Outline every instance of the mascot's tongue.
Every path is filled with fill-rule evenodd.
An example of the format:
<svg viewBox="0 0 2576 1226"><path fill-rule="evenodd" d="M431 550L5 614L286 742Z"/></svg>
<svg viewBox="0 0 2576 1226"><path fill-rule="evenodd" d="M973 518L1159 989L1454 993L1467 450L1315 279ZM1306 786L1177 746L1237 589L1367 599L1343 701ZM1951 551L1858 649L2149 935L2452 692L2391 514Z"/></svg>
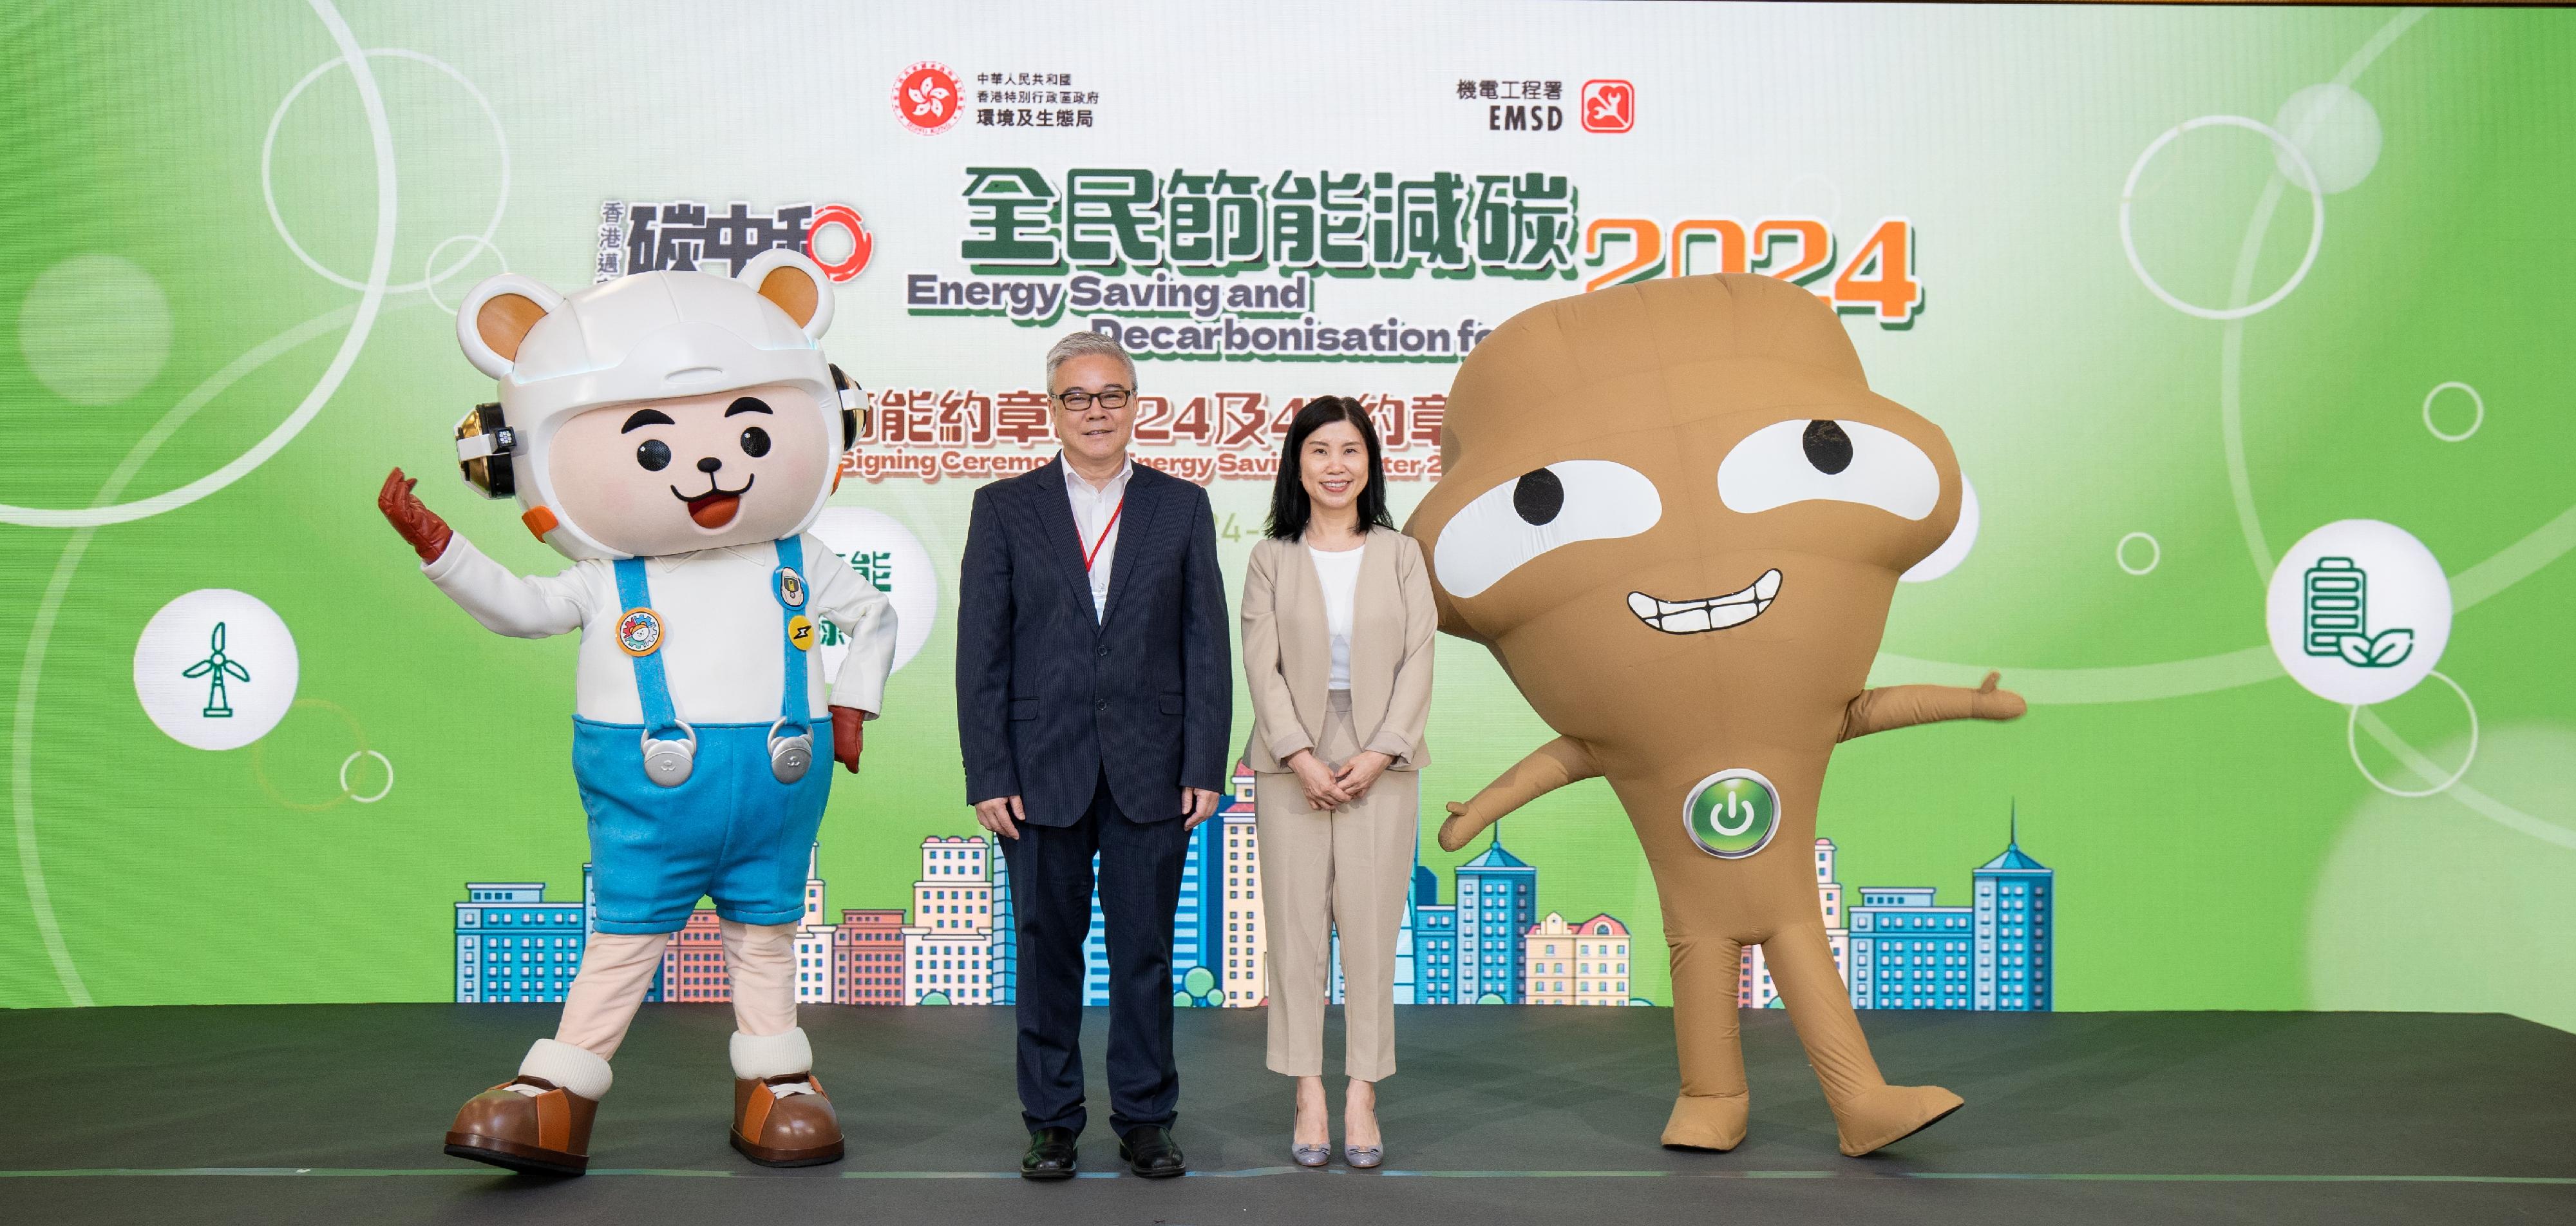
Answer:
<svg viewBox="0 0 2576 1226"><path fill-rule="evenodd" d="M722 528L736 516L739 506L739 496L732 494L710 494L689 500L689 515L699 526L709 529Z"/></svg>

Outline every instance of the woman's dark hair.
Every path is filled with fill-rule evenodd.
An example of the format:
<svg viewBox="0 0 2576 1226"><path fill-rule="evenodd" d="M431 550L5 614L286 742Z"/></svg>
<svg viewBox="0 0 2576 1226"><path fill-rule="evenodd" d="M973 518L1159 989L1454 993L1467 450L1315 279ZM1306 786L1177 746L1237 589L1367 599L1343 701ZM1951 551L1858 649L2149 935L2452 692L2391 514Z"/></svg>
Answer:
<svg viewBox="0 0 2576 1226"><path fill-rule="evenodd" d="M1311 519L1311 501L1302 483L1302 447L1317 429L1334 422L1347 422L1362 436L1367 452L1367 480L1357 499L1358 525L1363 532L1372 527L1395 528L1386 504L1380 442L1366 411L1352 397L1324 396L1311 399L1292 420L1281 455L1266 532L1271 538L1291 540L1301 537Z"/></svg>

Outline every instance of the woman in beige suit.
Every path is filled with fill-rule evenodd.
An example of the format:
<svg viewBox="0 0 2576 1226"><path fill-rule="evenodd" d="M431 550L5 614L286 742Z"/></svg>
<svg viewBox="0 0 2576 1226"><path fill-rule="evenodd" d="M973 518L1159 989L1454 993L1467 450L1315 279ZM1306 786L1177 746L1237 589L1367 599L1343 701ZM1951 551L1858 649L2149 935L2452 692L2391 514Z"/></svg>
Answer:
<svg viewBox="0 0 2576 1226"><path fill-rule="evenodd" d="M1392 1014L1394 956L1417 846L1418 770L1427 760L1422 734L1430 700L1437 613L1426 565L1416 542L1396 531L1385 504L1379 443L1366 413L1348 397L1322 397L1296 416L1286 439L1266 536L1254 547L1241 604L1242 646L1256 724L1245 756L1256 774L1255 804L1269 966L1268 1068L1296 1079L1292 1154L1301 1166L1322 1166L1330 1153L1322 1051L1332 933L1340 931L1346 1022L1345 1158L1354 1167L1378 1166L1384 1153L1374 1109L1374 1083L1395 1071Z"/></svg>

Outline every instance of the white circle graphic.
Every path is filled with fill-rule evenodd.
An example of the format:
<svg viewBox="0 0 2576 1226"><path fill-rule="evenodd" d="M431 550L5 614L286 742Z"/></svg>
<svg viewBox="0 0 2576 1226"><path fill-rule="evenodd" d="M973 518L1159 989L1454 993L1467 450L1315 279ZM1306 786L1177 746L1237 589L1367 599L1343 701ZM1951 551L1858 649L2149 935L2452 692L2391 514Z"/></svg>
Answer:
<svg viewBox="0 0 2576 1226"><path fill-rule="evenodd" d="M327 61L309 72L290 89L270 119L260 153L260 184L273 227L290 251L313 272L343 287L362 290L366 284L336 273L306 251L287 227L278 208L272 177L273 152L279 128L297 98L323 75L347 63L346 55ZM365 51L368 58L383 57L410 60L428 65L450 77L474 99L485 115L493 133L500 161L500 183L493 211L479 239L487 248L507 207L511 181L511 165L507 137L490 101L466 76L445 62L412 50L395 48L378 48ZM406 293L425 289L465 268L476 253L472 250L444 272L425 271L424 279L390 286L387 292Z"/></svg>
<svg viewBox="0 0 2576 1226"><path fill-rule="evenodd" d="M2323 83L2300 90L2284 102L2272 125L2288 137L2308 163L2326 194L2339 194L2359 184L2374 168L2382 146L2382 130L2374 108L2360 94L2341 84ZM2298 175L2287 154L2276 150L2275 159L2281 176L2295 180Z"/></svg>
<svg viewBox="0 0 2576 1226"><path fill-rule="evenodd" d="M453 313L458 307L444 302L436 293L436 283L446 277L432 273L438 256L450 246L459 243L471 243L477 250L489 250L499 264L501 272L509 272L508 260L499 249L482 236L459 234L444 240L430 251L424 260L424 275L428 282L425 291L432 303L443 311ZM467 258L451 267L449 275L469 265L474 251L469 249Z"/></svg>
<svg viewBox="0 0 2576 1226"><path fill-rule="evenodd" d="M2467 440L2482 427L2484 413L2483 398L2474 387L2459 381L2447 381L2437 385L2428 392L2422 404L2422 417L2427 430L2441 441L2455 443ZM2433 423L2432 410L2435 399L2445 390L2459 390L2469 396L2473 410L2473 416L2467 428L2457 433L2446 432Z"/></svg>
<svg viewBox="0 0 2576 1226"><path fill-rule="evenodd" d="M38 274L25 292L18 318L19 346L31 373L47 388L71 403L87 406L111 405L132 397L159 375L168 357L173 330L168 298L155 277L129 259L111 254L89 253L63 259Z"/></svg>
<svg viewBox="0 0 2576 1226"><path fill-rule="evenodd" d="M272 730L293 703L301 668L294 639L279 615L258 598L233 589L200 589L171 600L150 619L138 640L133 659L133 679L139 702L157 727L177 741L199 749L221 751L248 745Z"/></svg>
<svg viewBox="0 0 2576 1226"><path fill-rule="evenodd" d="M2118 215L2121 243L2134 273L2154 295L2175 309L2200 318L2223 321L2248 317L2276 305L2301 283L2319 254L2325 229L2324 192L2304 153L2278 131L2255 120L2239 116L2213 115L2189 120L2161 134L2137 158L2122 190ZM2147 272L2137 252L2132 231L2132 208L2139 179L2156 153L2186 132L2206 126L2242 127L2268 137L2299 173L2295 178L2312 196L2312 225L2309 245L2297 269L2285 283L2265 299L2241 307L2218 309L2188 304L2168 291Z"/></svg>
<svg viewBox="0 0 2576 1226"><path fill-rule="evenodd" d="M2347 706L2381 703L2409 691L2434 669L2447 645L2454 610L2448 578L2433 553L2403 529L2380 521L2355 519L2333 522L2308 533L2284 556L2268 584L2266 630L2276 658L2291 677L2315 694Z"/></svg>
<svg viewBox="0 0 2576 1226"><path fill-rule="evenodd" d="M899 670L914 657L929 638L937 618L942 581L933 568L929 553L910 530L891 516L867 507L831 506L821 513L811 530L836 556L836 561L888 595L898 620L893 668ZM849 645L834 631L823 645L819 660L827 685L835 678ZM807 559L809 573L828 563L823 559Z"/></svg>
<svg viewBox="0 0 2576 1226"><path fill-rule="evenodd" d="M353 801L360 804L371 804L382 800L390 793L394 784L394 769L388 757L377 750L368 749L352 752L341 764L338 775L339 783L343 791ZM359 796L352 790L349 780L349 768L363 757L373 757L381 764L385 772L384 786L371 795Z"/></svg>
<svg viewBox="0 0 2576 1226"><path fill-rule="evenodd" d="M1902 582L1927 582L1943 577L1963 562L1972 549L1981 526L1981 508L1973 484L1962 474L1962 495L1958 519L1951 533L1936 550L1899 576Z"/></svg>
<svg viewBox="0 0 2576 1226"><path fill-rule="evenodd" d="M2135 531L2122 536L2115 546L2115 562L2124 572L2133 576L2143 576L2155 570L2161 561L2161 545L2154 536L2142 531ZM2143 566L2132 567L2128 560L2128 547L2132 541L2143 541L2148 547L2150 552Z"/></svg>
<svg viewBox="0 0 2576 1226"><path fill-rule="evenodd" d="M2387 784L2374 775L2360 757L2355 732L2364 707L2356 705L2349 708L2347 723L2347 747L2353 762L2364 778L2380 790L2392 796L2411 799L2428 797L2441 793L2459 782L2476 759L2480 730L2476 708L2463 688L2455 681L2437 670L2430 670L2427 675L2449 687L2461 700L2470 720L2467 748L2459 767L2431 787L2420 789L2400 789Z"/></svg>

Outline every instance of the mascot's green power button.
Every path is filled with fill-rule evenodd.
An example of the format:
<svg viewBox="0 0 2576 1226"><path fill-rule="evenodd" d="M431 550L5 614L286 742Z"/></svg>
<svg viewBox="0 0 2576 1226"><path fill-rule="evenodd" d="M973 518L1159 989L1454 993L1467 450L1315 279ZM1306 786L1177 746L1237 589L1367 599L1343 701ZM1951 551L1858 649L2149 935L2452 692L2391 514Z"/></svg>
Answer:
<svg viewBox="0 0 2576 1226"><path fill-rule="evenodd" d="M1721 859L1749 858L1769 843L1779 827L1778 791L1765 776L1748 769L1729 769L1708 776L1693 788L1684 804L1685 827L1691 839L1702 850Z"/></svg>

